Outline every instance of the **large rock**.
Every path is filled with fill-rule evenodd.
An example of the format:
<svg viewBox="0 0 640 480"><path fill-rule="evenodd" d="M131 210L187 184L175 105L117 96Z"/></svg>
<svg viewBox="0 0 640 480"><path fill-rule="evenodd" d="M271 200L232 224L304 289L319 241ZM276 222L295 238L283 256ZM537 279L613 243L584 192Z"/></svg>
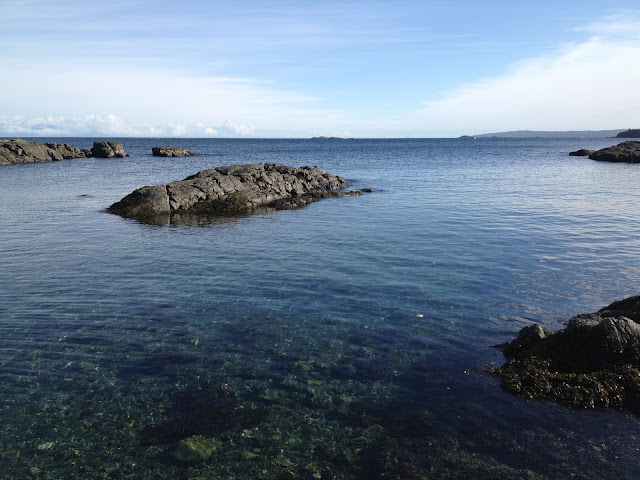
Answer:
<svg viewBox="0 0 640 480"><path fill-rule="evenodd" d="M155 223L154 217L165 217L175 215L192 214L233 215L251 211L262 207L287 208L295 207L326 196L345 195L331 190L344 188L348 185L342 177L329 174L314 166L296 168L283 165L266 163L262 164L242 165L221 167L202 171L183 180L157 186L146 186L136 190L108 208L108 211L122 216Z"/></svg>
<svg viewBox="0 0 640 480"><path fill-rule="evenodd" d="M94 142L93 146L91 150L92 156L100 158L126 157L127 155L125 151L121 142L107 141L103 141L101 142Z"/></svg>
<svg viewBox="0 0 640 480"><path fill-rule="evenodd" d="M68 144L52 143L42 144L36 141L27 141L20 139L14 139L12 140L0 140L0 165L47 162L54 161L59 161L64 159L81 158L87 157L89 152L72 147Z"/></svg>
<svg viewBox="0 0 640 480"><path fill-rule="evenodd" d="M621 132L616 135L617 138L640 138L640 129L628 129L627 131Z"/></svg>
<svg viewBox="0 0 640 480"><path fill-rule="evenodd" d="M640 296L635 296L614 303L594 313L578 315L568 321L565 328L554 333L535 325L523 328L516 339L502 346L507 362L492 372L503 380L502 386L505 390L524 398L546 398L568 405L581 408L608 407L629 409L640 415L640 318Z"/></svg>
<svg viewBox="0 0 640 480"><path fill-rule="evenodd" d="M196 153L194 153L185 148L172 146L163 146L159 147L152 147L152 152L153 156L166 157L186 157L199 155Z"/></svg>
<svg viewBox="0 0 640 480"><path fill-rule="evenodd" d="M589 156L590 159L604 161L615 162L640 163L640 141L628 141L620 144L602 149L592 153Z"/></svg>

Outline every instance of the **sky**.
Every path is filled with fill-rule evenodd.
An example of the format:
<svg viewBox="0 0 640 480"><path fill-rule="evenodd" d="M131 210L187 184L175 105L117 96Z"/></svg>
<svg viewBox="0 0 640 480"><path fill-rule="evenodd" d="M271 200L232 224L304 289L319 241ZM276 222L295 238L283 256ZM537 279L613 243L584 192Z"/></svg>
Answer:
<svg viewBox="0 0 640 480"><path fill-rule="evenodd" d="M57 136L230 137L306 138L319 135L362 138L445 137L515 130L594 130L640 128L640 2L634 1L547 0L403 1L319 1L81 0L0 0L0 137Z"/></svg>

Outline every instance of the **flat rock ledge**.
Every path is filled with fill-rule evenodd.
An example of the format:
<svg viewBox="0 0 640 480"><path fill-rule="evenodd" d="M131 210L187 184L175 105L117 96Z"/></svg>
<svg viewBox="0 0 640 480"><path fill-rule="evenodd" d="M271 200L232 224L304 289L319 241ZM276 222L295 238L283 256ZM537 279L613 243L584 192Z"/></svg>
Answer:
<svg viewBox="0 0 640 480"><path fill-rule="evenodd" d="M640 141L628 141L609 147L593 152L588 157L593 160L615 162L636 163L640 163Z"/></svg>
<svg viewBox="0 0 640 480"><path fill-rule="evenodd" d="M225 216L234 216L266 207L280 209L295 208L309 203L317 199L334 196L357 195L363 192L337 192L333 190L345 188L348 184L342 177L329 174L315 166L307 166L298 168L277 164L259 164L228 166L205 170L179 181L172 182L166 185L146 186L136 190L108 208L111 213L149 223L163 223L163 219L187 214Z"/></svg>
<svg viewBox="0 0 640 480"><path fill-rule="evenodd" d="M0 140L0 165L5 165L59 161L66 159L73 159L95 157L103 158L122 157L127 156L121 142L94 142L92 149L86 150L75 148L68 144L52 143L48 143L42 144L36 141L27 141L20 139L13 139L11 140Z"/></svg>
<svg viewBox="0 0 640 480"><path fill-rule="evenodd" d="M630 410L640 416L640 296L634 296L613 303L597 312L579 315L569 320L564 329L554 333L536 324L523 328L515 340L498 346L503 352L507 360L505 364L490 371L501 378L504 390L525 399L548 399L571 407L589 409L604 407Z"/></svg>
<svg viewBox="0 0 640 480"><path fill-rule="evenodd" d="M172 146L162 146L160 147L152 147L152 152L153 156L166 157L184 157L195 156L199 154L192 152L185 148Z"/></svg>

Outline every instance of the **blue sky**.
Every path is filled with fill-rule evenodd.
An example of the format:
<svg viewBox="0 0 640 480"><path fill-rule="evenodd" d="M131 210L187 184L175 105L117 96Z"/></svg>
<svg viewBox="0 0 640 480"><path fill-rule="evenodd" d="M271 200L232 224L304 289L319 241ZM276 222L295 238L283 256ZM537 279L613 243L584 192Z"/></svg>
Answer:
<svg viewBox="0 0 640 480"><path fill-rule="evenodd" d="M0 0L0 136L77 136L306 137L317 135L365 137L441 137L519 129L553 130L640 128L640 6L638 2L566 1L441 1L333 2L182 1Z"/></svg>

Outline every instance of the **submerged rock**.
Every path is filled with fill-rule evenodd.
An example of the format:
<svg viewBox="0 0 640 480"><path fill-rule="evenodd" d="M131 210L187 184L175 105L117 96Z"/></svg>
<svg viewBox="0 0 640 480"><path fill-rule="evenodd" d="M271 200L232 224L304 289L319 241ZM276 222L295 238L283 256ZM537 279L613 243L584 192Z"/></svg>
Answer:
<svg viewBox="0 0 640 480"><path fill-rule="evenodd" d="M615 302L595 313L578 315L568 321L565 328L555 333L536 325L523 328L516 339L500 346L508 362L492 371L503 380L502 387L507 391L526 399L545 398L575 407L586 408L603 407L626 408L640 415L640 318L640 296L635 296Z"/></svg>
<svg viewBox="0 0 640 480"><path fill-rule="evenodd" d="M223 443L223 442L215 438L206 438L200 435L195 435L183 439L179 442L174 455L178 460L189 462L195 462L207 460Z"/></svg>
<svg viewBox="0 0 640 480"><path fill-rule="evenodd" d="M589 158L594 160L614 162L640 163L640 141L627 141L614 146L608 147L594 152L589 155Z"/></svg>
<svg viewBox="0 0 640 480"><path fill-rule="evenodd" d="M13 139L11 140L0 140L0 165L47 162L54 161L59 161L64 159L85 158L92 155L89 151L72 147L68 144L52 143L42 144L36 141L27 141L20 139Z"/></svg>
<svg viewBox="0 0 640 480"><path fill-rule="evenodd" d="M205 214L227 216L248 212L262 207L291 208L305 204L315 199L330 196L342 196L347 194L330 191L346 187L347 183L342 177L329 174L315 166L307 166L298 168L268 163L220 167L202 171L183 180L172 182L166 185L146 186L136 190L108 208L108 212L127 217L152 222L154 217L187 214Z"/></svg>
<svg viewBox="0 0 640 480"><path fill-rule="evenodd" d="M184 157L195 156L199 154L192 152L185 148L178 147L172 146L162 146L160 147L152 147L152 152L153 156L168 157Z"/></svg>

